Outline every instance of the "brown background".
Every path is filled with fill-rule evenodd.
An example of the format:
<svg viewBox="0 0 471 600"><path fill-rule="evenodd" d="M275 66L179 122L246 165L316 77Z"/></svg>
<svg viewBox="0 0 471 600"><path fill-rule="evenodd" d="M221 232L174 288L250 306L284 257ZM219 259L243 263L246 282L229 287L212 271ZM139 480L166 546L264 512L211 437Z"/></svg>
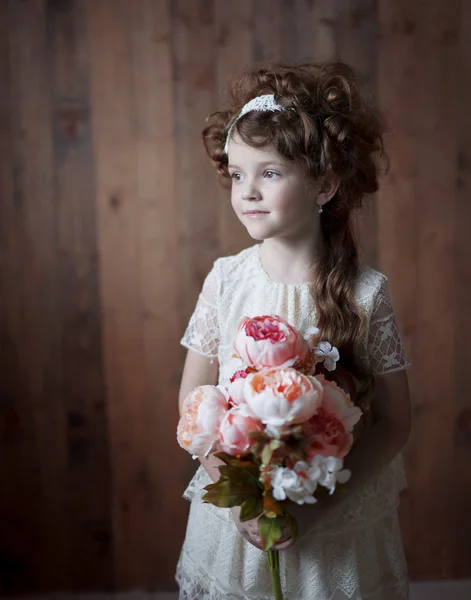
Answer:
<svg viewBox="0 0 471 600"><path fill-rule="evenodd" d="M415 420L414 434L406 455L410 487L403 500L401 515L411 575L414 579L471 577L471 409L470 328L471 280L471 2L455 0L160 0L1 0L0 5L0 341L0 587L4 593L50 589L169 588L184 530L187 507L180 495L195 466L175 443L177 393L184 352L177 346L204 278L216 257L237 251L250 242L231 213L226 193L219 188L199 142L205 116L217 107L229 75L254 62L273 57L287 60L339 57L352 63L378 99L391 124L392 167L377 198L366 209L362 224L366 260L389 274L391 291L413 367L411 374Z"/></svg>

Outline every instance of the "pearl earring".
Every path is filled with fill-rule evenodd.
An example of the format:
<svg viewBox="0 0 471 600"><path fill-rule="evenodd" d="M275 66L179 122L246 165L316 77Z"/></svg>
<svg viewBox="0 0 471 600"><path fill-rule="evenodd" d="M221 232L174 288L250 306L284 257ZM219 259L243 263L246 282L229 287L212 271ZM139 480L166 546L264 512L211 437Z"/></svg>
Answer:
<svg viewBox="0 0 471 600"><path fill-rule="evenodd" d="M319 208L318 212L320 213L324 212L323 211L322 205L319 205Z"/></svg>

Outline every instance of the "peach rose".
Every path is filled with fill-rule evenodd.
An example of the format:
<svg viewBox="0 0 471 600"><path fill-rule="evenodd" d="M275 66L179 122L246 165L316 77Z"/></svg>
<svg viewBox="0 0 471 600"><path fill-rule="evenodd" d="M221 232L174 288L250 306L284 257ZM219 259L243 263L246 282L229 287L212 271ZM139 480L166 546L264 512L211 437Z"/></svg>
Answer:
<svg viewBox="0 0 471 600"><path fill-rule="evenodd" d="M253 418L243 415L237 407L228 411L222 419L220 427L220 446L222 450L231 455L245 454L249 452L253 443L249 435L249 431L259 431L263 428L260 422Z"/></svg>
<svg viewBox="0 0 471 600"><path fill-rule="evenodd" d="M307 341L290 324L280 317L276 316L259 316L252 318L244 317L239 324L234 345L237 354L245 364L259 370L265 368L280 367L285 368L293 366L298 360L303 360L309 349Z"/></svg>
<svg viewBox="0 0 471 600"><path fill-rule="evenodd" d="M326 457L330 456L343 459L351 449L353 442L352 432L355 425L360 419L363 411L353 405L349 396L336 383L326 380L324 376L320 375L315 378L320 382L324 390L322 405L313 417L304 423L304 432L307 439L311 442L308 454L309 459L319 455Z"/></svg>
<svg viewBox="0 0 471 600"><path fill-rule="evenodd" d="M228 402L223 392L217 386L206 385L198 387L191 391L185 399L182 406L182 413L177 430L177 439L180 445L191 454L195 456L208 455L214 448L219 438L219 429L222 418L229 407Z"/></svg>
<svg viewBox="0 0 471 600"><path fill-rule="evenodd" d="M287 424L301 423L313 416L322 403L323 389L321 384L316 378L307 376L292 368L282 369L275 368L262 370L248 377L245 381L244 394L248 408L256 418L268 426L277 428Z"/></svg>
<svg viewBox="0 0 471 600"><path fill-rule="evenodd" d="M352 403L350 397L338 384L333 381L327 380L322 374L316 377L324 389L323 406L326 410L336 415L338 419L342 422L347 432L352 432L355 426L362 417L362 411Z"/></svg>

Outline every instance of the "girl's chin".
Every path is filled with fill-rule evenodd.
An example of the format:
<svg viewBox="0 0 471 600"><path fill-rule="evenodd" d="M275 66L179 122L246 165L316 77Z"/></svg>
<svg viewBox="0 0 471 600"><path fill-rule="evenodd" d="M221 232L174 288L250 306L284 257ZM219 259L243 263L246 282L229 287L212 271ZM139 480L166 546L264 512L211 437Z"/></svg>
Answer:
<svg viewBox="0 0 471 600"><path fill-rule="evenodd" d="M273 235L266 233L265 233L254 231L247 227L247 231L251 238L257 241L263 241L272 237L273 237Z"/></svg>
<svg viewBox="0 0 471 600"><path fill-rule="evenodd" d="M244 223L246 229L251 238L258 241L262 241L270 238L277 234L270 228L256 224L255 225Z"/></svg>

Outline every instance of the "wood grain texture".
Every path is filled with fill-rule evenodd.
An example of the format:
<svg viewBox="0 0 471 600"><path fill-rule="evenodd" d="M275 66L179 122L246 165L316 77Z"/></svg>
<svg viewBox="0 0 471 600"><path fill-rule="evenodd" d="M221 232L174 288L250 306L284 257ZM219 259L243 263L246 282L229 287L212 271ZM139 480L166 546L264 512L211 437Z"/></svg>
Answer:
<svg viewBox="0 0 471 600"><path fill-rule="evenodd" d="M414 435L407 454L410 475L409 489L402 506L405 537L411 575L416 578L448 578L461 563L458 541L461 532L452 523L458 499L449 492L455 478L462 480L463 476L453 467L453 434L442 434L453 431L456 415L454 402L456 351L455 330L459 337L461 323L457 320L456 309L461 282L456 278L454 249L458 241L456 202L456 159L458 152L458 133L461 126L458 115L461 81L458 76L460 7L458 3L437 2L427 4L426 15L420 5L383 2L380 19L381 35L380 63L386 68L379 74L381 99L390 119L393 133L393 165L380 199L380 230L382 262L390 276L394 302L400 321L404 323L405 341L413 359ZM417 552L417 542L427 530L427 540ZM421 499L427 497L427 510L418 509Z"/></svg>
<svg viewBox="0 0 471 600"><path fill-rule="evenodd" d="M26 592L34 580L34 558L38 550L39 531L41 518L40 512L39 491L41 487L39 465L36 449L33 407L28 376L28 358L20 345L28 340L22 328L22 306L20 298L24 283L19 252L24 241L19 237L16 224L20 216L22 197L19 189L23 160L17 139L19 126L18 87L15 81L15 69L18 59L13 56L16 38L11 29L12 15L9 5L3 2L0 6L0 88L4 91L0 96L0 252L0 443L2 448L0 463L0 479L3 483L0 490L0 594L5 595L17 590Z"/></svg>
<svg viewBox="0 0 471 600"><path fill-rule="evenodd" d="M66 585L70 568L67 534L69 519L65 506L66 484L66 444L65 407L62 402L62 367L60 313L57 244L57 215L54 204L54 166L50 80L50 57L47 40L45 3L38 0L30 3L9 3L10 33L10 55L13 140L14 181L12 195L3 201L13 202L12 220L8 225L13 228L14 253L10 258L15 277L5 283L12 303L16 304L13 320L5 324L11 332L11 341L19 360L21 398L33 426L24 433L33 444L34 460L38 475L35 492L30 498L33 514L37 511L37 529L31 542L36 551L57 558L43 564L30 564L26 576L29 580L36 579L40 585L55 578L59 585Z"/></svg>
<svg viewBox="0 0 471 600"><path fill-rule="evenodd" d="M216 100L219 106L223 105L227 86L232 77L248 69L252 63L254 19L254 5L253 0L243 0L234 5L227 3L216 3L215 7L216 23L216 54L217 58L216 69L216 89L217 93ZM218 186L216 196L218 212L218 238L226 254L235 254L252 243L250 238L239 220L235 217L230 200L230 190L222 186Z"/></svg>
<svg viewBox="0 0 471 600"><path fill-rule="evenodd" d="M228 79L246 68L270 60L342 59L352 64L386 115L391 168L381 181L381 192L367 202L360 224L365 261L388 274L390 291L407 350L413 362L414 433L406 453L409 484L400 511L412 579L470 577L471 419L469 353L470 256L471 122L471 8L458 0L339 0L132 0L5 0L0 7L0 442L0 490L0 595L52 590L170 589L189 509L181 494L196 465L175 445L176 402L184 354L178 343L192 312L203 281L217 256L231 254L252 243L231 210L228 191L221 188L202 147L201 134L207 116L222 106Z"/></svg>
<svg viewBox="0 0 471 600"><path fill-rule="evenodd" d="M377 65L377 0L341 0L337 6L336 22L334 32L335 54L337 58L347 61L355 70L363 94L373 105L378 103L375 93L376 89ZM356 216L356 220L363 261L373 267L378 269L377 210L377 196L373 194L364 198L361 212Z"/></svg>
<svg viewBox="0 0 471 600"><path fill-rule="evenodd" d="M179 0L172 3L173 41L172 45L175 71L176 147L178 162L176 177L176 199L179 212L180 270L182 313L182 329L189 319L204 279L221 251L218 236L217 182L212 169L203 150L201 136L206 117L217 108L215 95L216 65L214 50L216 44L215 9L214 1L199 0L195 2Z"/></svg>
<svg viewBox="0 0 471 600"><path fill-rule="evenodd" d="M110 551L111 527L108 503L110 494L110 468L101 340L101 315L99 297L99 270L97 240L97 225L94 194L95 176L93 157L89 87L89 52L85 13L82 5L66 2L47 2L47 29L51 59L51 101L53 120L52 128L54 157L54 207L56 219L56 254L58 262L59 296L60 312L57 316L60 325L62 366L62 405L65 412L66 441L65 500L64 508L69 520L67 533L69 558L68 582L74 588L108 586L111 581L111 558Z"/></svg>
<svg viewBox="0 0 471 600"><path fill-rule="evenodd" d="M252 47L253 59L255 63L278 62L281 60L280 36L273 33L280 30L280 12L278 3L271 0L253 0L253 43Z"/></svg>
<svg viewBox="0 0 471 600"><path fill-rule="evenodd" d="M90 35L90 95L93 108L92 118L94 153L96 164L96 208L101 276L100 297L103 333L103 349L107 395L107 416L109 424L109 447L113 477L111 502L113 577L116 586L130 585L147 575L142 558L150 549L142 518L147 514L147 437L145 403L145 360L140 291L140 217L137 196L136 144L133 114L134 90L133 79L132 16L129 3L104 1L97 4L87 4L87 18Z"/></svg>
<svg viewBox="0 0 471 600"><path fill-rule="evenodd" d="M179 490L183 477L187 475L186 467L188 459L183 453L173 452L178 411L175 396L180 377L180 352L176 341L180 333L179 294L179 274L178 205L175 201L175 186L178 163L174 133L174 106L172 58L171 2L156 3L151 0L142 0L133 5L133 69L135 118L138 123L136 135L137 149L137 200L140 216L140 245L141 259L140 278L142 331L145 357L145 394L144 417L146 424L146 469L140 477L147 479L146 511L140 516L150 548L146 554L141 550L140 559L146 566L145 579L154 587L159 585L167 587L173 585L173 573L185 527L187 504L180 494L168 494L167 490ZM127 560L127 548L123 548L123 560ZM168 450L172 448L172 457L169 461ZM143 578L135 580L134 585L139 585ZM161 542L172 539L170 544Z"/></svg>
<svg viewBox="0 0 471 600"><path fill-rule="evenodd" d="M453 540L447 565L447 573L453 573L457 578L468 578L471 552L471 514L467 508L471 497L471 405L469 391L471 384L471 371L469 367L471 360L471 353L468 341L468 334L471 330L471 270L469 262L471 255L471 238L469 234L469 225L471 221L471 113L469 109L471 102L471 3L462 3L462 10L458 27L458 50L456 86L459 90L456 119L458 124L456 165L455 235L452 260L456 284L455 293L455 340L454 385L452 390L454 407L453 452L452 461L456 475L452 484L456 484L450 530Z"/></svg>

